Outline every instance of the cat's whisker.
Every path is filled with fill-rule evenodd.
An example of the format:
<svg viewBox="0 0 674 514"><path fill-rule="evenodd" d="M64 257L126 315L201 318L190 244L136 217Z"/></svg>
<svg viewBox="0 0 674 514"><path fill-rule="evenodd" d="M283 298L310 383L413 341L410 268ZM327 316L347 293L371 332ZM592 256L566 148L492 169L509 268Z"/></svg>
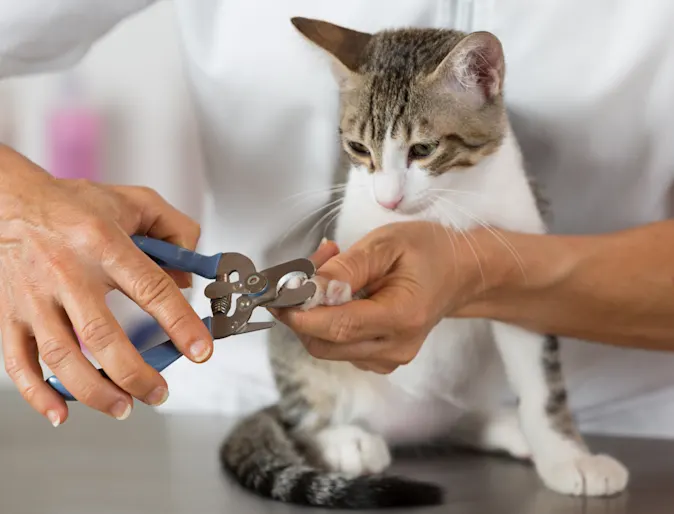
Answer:
<svg viewBox="0 0 674 514"><path fill-rule="evenodd" d="M291 200L299 198L298 202L306 199L309 197L317 196L321 194L330 193L342 192L346 190L348 184L344 183L327 188L305 191L301 191L299 192L281 199L278 203L279 206Z"/></svg>
<svg viewBox="0 0 674 514"><path fill-rule="evenodd" d="M327 237L327 235L330 225L335 222L341 211L342 210L338 211L334 214L334 215L326 224L324 232L324 237Z"/></svg>
<svg viewBox="0 0 674 514"><path fill-rule="evenodd" d="M468 211L464 210L464 214L477 222L502 244L507 248L515 260L525 280L526 280L526 274L523 261L520 255L510 241L503 235L494 230L491 226Z"/></svg>
<svg viewBox="0 0 674 514"><path fill-rule="evenodd" d="M281 245L293 231L296 228L302 223L306 221L313 216L319 213L323 210L331 207L338 203L343 202L342 197L331 202L329 202L316 209L313 210L296 222L288 229L287 229L279 240L277 246Z"/></svg>
<svg viewBox="0 0 674 514"><path fill-rule="evenodd" d="M433 192L438 192L456 194L460 194L478 196L484 196L484 192L453 189L443 188L429 188L428 191Z"/></svg>
<svg viewBox="0 0 674 514"><path fill-rule="evenodd" d="M442 218L442 213L434 202L432 198L429 202L432 212L434 212L437 220L444 230L452 246L453 254L454 273L458 274L457 253L455 241L456 235L453 231L449 231L444 222ZM435 227L434 229L434 235L435 233Z"/></svg>
<svg viewBox="0 0 674 514"><path fill-rule="evenodd" d="M466 242L477 263L481 278L482 283L484 288L486 288L486 280L484 272L481 261L478 254L470 240L466 235L466 231L462 229L453 221L452 233L462 236ZM457 272L456 265L456 250L454 250L455 258L454 257L455 265L455 273ZM446 226L445 230L449 230Z"/></svg>
<svg viewBox="0 0 674 514"><path fill-rule="evenodd" d="M526 273L523 261L516 249L508 239L494 230L491 226L476 216L472 214L466 209L446 198L440 198L440 200L445 201L447 204L456 209L469 218L477 223L486 230L504 246L514 258L525 280L526 280Z"/></svg>
<svg viewBox="0 0 674 514"><path fill-rule="evenodd" d="M341 198L339 204L331 209L320 218L308 232L305 236L303 242L320 226L322 222L332 215L334 214L336 217L340 212L342 207L343 201Z"/></svg>
<svg viewBox="0 0 674 514"><path fill-rule="evenodd" d="M474 256L478 265L483 285L483 287L486 287L486 280L480 258L475 248L468 237L469 235L475 241L479 249L479 244L471 234L460 228L460 226L450 214L446 211L440 211L442 215L446 216L452 229L451 233L454 233L458 238L458 234L463 237ZM457 272L456 265L456 249L453 247L454 253L455 273ZM445 223L442 223L443 227L450 233ZM438 196L437 199L444 200ZM450 207L454 204L449 203Z"/></svg>

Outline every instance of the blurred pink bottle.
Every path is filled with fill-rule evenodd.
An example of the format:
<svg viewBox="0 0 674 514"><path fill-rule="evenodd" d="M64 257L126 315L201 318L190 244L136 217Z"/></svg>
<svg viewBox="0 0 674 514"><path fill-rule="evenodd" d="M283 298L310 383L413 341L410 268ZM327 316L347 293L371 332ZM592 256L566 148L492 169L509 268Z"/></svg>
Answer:
<svg viewBox="0 0 674 514"><path fill-rule="evenodd" d="M76 75L70 74L64 78L59 96L47 119L47 169L54 177L69 179L85 179L96 181L101 180L102 141L102 120L97 110L88 103Z"/></svg>

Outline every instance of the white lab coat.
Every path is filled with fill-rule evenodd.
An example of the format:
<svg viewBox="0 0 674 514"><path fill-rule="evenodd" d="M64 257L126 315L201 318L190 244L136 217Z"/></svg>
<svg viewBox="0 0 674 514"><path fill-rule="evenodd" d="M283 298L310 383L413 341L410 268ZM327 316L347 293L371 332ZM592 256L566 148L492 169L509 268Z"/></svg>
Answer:
<svg viewBox="0 0 674 514"><path fill-rule="evenodd" d="M531 168L545 186L554 206L554 231L595 233L670 217L674 200L674 37L669 24L674 17L672 0L369 0L248 0L174 0L183 41L187 69L200 124L210 192L202 218L203 234L200 249L206 253L224 250L244 252L261 267L309 253L318 240L294 234L282 239L288 228L329 199L319 194L295 209L278 201L298 192L329 187L336 162L337 98L330 73L321 56L290 26L290 16L317 17L365 31L412 25L493 31L503 42L507 61L506 91L514 125ZM582 429L601 432L674 436L674 356L604 347L567 340L564 350L571 397ZM0 5L0 77L60 69L76 63L98 39L121 20L153 3L149 0L1 0ZM172 393L164 409L242 413L274 400L275 395L265 356L265 334L257 333L218 342L212 360L199 366L182 359L165 372ZM201 294L194 294L194 306L201 316L208 314L208 305ZM194 291L199 293L205 282L197 280Z"/></svg>

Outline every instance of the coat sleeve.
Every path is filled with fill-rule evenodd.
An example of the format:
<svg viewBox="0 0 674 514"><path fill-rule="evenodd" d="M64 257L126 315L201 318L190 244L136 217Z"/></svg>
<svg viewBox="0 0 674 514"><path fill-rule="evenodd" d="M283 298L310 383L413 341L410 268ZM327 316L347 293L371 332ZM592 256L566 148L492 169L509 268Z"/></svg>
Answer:
<svg viewBox="0 0 674 514"><path fill-rule="evenodd" d="M93 44L121 21L153 4L155 0L0 0L0 79L12 76L58 71L74 65L84 57Z"/></svg>

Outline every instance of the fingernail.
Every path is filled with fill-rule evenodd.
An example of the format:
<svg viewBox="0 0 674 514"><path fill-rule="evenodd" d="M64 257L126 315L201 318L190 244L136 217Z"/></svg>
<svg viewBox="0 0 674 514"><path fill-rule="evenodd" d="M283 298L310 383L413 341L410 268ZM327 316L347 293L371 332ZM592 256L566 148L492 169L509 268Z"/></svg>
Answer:
<svg viewBox="0 0 674 514"><path fill-rule="evenodd" d="M209 353L209 346L206 342L202 341L198 341L190 346L189 350L190 354L196 362L202 362L208 357Z"/></svg>
<svg viewBox="0 0 674 514"><path fill-rule="evenodd" d="M319 249L320 248L327 243L328 243L328 239L325 237L323 237L319 245Z"/></svg>
<svg viewBox="0 0 674 514"><path fill-rule="evenodd" d="M130 404L123 401L118 401L112 408L110 412L113 417L118 420L122 421L126 419L130 416L132 408Z"/></svg>
<svg viewBox="0 0 674 514"><path fill-rule="evenodd" d="M55 427L55 428L59 426L61 422L59 414L56 411L50 410L46 414L53 427Z"/></svg>
<svg viewBox="0 0 674 514"><path fill-rule="evenodd" d="M146 399L146 403L153 406L159 406L166 402L169 396L169 392L167 388L162 386L159 386L148 395Z"/></svg>

